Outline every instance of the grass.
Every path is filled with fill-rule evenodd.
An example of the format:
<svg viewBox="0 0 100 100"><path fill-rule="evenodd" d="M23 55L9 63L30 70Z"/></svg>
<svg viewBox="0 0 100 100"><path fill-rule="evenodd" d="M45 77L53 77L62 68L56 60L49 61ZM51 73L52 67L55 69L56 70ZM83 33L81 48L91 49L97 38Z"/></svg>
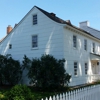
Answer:
<svg viewBox="0 0 100 100"><path fill-rule="evenodd" d="M58 90L52 91L46 90L43 92L44 91L39 91L35 89L37 88L28 87L31 89L32 93L34 96L34 100L41 100L41 98L45 98L48 97L61 93L73 90L78 89L83 87L87 87L93 85L100 84L100 81L96 82L94 82L90 84L78 85L79 86L70 87L69 89L67 88L63 88L61 91L61 88L58 92ZM6 92L9 91L10 91L11 87L4 87L6 86L2 87L2 89L0 86L0 100L4 100L1 98L4 98Z"/></svg>
<svg viewBox="0 0 100 100"><path fill-rule="evenodd" d="M29 87L31 89L32 93L34 96L34 100L41 100L41 98L45 98L48 97L49 99L49 97L60 93L68 90L68 88L59 89L59 90L50 91L49 89L47 90L42 90L44 91L40 90L36 89L37 88ZM11 87L4 87L0 88L0 100L5 97L5 93L9 91L10 91Z"/></svg>
<svg viewBox="0 0 100 100"><path fill-rule="evenodd" d="M57 93L55 92L45 92L47 91L43 92L38 91L34 92L36 91L32 91L32 93L34 96L34 100L40 100L42 98L48 97L53 95ZM0 100L5 97L5 93L11 89L12 88L6 89L4 88L3 90L3 87L1 91L0 89Z"/></svg>

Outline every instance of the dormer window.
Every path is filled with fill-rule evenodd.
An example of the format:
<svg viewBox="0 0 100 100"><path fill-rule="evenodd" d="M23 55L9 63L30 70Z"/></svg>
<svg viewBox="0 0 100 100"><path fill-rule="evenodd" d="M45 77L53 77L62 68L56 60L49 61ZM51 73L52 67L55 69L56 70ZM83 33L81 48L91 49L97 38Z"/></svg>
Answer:
<svg viewBox="0 0 100 100"><path fill-rule="evenodd" d="M37 14L33 15L33 25L36 25L37 23Z"/></svg>
<svg viewBox="0 0 100 100"><path fill-rule="evenodd" d="M12 44L9 44L9 49L12 49Z"/></svg>

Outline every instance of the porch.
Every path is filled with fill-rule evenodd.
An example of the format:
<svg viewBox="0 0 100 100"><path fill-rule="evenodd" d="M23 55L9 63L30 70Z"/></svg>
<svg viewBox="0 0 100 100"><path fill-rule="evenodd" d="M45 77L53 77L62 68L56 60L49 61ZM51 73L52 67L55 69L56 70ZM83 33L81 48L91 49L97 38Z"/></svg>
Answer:
<svg viewBox="0 0 100 100"><path fill-rule="evenodd" d="M100 55L90 53L91 67L91 73L92 71L90 78L92 81L96 81L100 80Z"/></svg>

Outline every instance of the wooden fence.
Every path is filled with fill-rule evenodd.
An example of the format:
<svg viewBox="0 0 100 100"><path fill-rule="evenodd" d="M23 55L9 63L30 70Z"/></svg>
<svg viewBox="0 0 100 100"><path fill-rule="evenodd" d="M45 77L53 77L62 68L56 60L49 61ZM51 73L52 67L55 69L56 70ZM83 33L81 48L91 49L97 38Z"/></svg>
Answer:
<svg viewBox="0 0 100 100"><path fill-rule="evenodd" d="M68 92L57 95L51 96L48 98L47 97L44 99L40 99L43 100L100 100L100 85L95 85L93 86L87 87L79 89L77 89L73 91Z"/></svg>

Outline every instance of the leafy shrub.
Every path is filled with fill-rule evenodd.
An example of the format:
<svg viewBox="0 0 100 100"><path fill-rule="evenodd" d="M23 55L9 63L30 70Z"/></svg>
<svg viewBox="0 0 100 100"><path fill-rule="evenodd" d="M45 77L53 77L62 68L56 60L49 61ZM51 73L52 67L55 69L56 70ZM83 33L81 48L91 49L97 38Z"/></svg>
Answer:
<svg viewBox="0 0 100 100"><path fill-rule="evenodd" d="M64 85L65 82L67 86L68 86L69 81L71 77L67 72L66 74L66 71L64 67L64 64L65 60L63 59L59 59L59 60L55 58L51 55L42 55L41 58L37 59L37 58L31 60L25 56L24 55L23 66L27 66L26 67L28 70L28 78L30 79L30 83L34 84L36 87L45 89L49 88L52 89L61 87L65 86Z"/></svg>
<svg viewBox="0 0 100 100"><path fill-rule="evenodd" d="M18 60L14 60L11 56L12 55L5 55L7 56L0 55L0 84L3 85L1 84L15 85L16 84L21 80L23 69L21 66L19 61Z"/></svg>
<svg viewBox="0 0 100 100"><path fill-rule="evenodd" d="M33 98L34 96L32 94L30 89L25 85L18 85L14 86L7 94L6 92L6 97L10 100L35 100Z"/></svg>
<svg viewBox="0 0 100 100"><path fill-rule="evenodd" d="M3 100L4 98L4 94L0 92L0 100Z"/></svg>

